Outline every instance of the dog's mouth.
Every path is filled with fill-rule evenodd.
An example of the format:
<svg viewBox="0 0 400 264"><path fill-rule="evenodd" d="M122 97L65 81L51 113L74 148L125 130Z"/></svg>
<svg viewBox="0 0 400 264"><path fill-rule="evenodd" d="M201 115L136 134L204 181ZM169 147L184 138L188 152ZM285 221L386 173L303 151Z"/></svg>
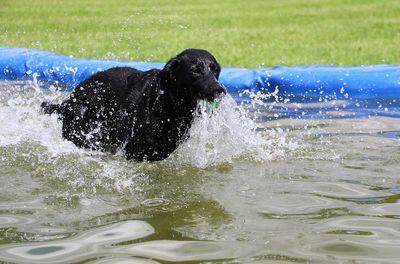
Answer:
<svg viewBox="0 0 400 264"><path fill-rule="evenodd" d="M212 102L216 102L220 101L225 94L226 93L220 93L218 94L206 97L203 99L205 100L212 103Z"/></svg>
<svg viewBox="0 0 400 264"><path fill-rule="evenodd" d="M218 83L210 88L207 93L204 93L201 99L206 100L210 102L215 102L213 101L219 100L227 93L226 88Z"/></svg>

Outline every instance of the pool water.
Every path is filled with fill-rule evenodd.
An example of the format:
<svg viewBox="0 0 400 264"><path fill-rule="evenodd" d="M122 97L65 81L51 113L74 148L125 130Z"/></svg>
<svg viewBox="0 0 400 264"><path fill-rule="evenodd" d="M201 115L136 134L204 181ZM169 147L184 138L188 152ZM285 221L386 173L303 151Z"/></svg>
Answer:
<svg viewBox="0 0 400 264"><path fill-rule="evenodd" d="M390 115L371 114L361 115L344 107L341 101L302 104L265 102L260 104L255 98L250 104L240 106L230 97L223 99L217 108L203 105L198 110L204 114L197 118L190 132L190 139L166 160L154 163L127 161L120 155L112 155L79 149L61 137L61 124L57 117L40 114L40 103L45 100L59 102L69 95L54 88L44 92L38 83L0 82L0 262L23 263L286 263L400 263L400 124L399 119ZM389 107L382 112L395 111Z"/></svg>

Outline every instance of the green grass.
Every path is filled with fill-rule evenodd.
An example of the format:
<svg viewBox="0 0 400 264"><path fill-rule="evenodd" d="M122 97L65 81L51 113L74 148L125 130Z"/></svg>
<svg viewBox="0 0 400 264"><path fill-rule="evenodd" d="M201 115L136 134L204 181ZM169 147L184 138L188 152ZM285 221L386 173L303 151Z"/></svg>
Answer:
<svg viewBox="0 0 400 264"><path fill-rule="evenodd" d="M78 57L105 58L131 60L164 61L186 48L192 47L209 49L224 66L261 67L280 65L328 64L339 65L361 65L386 63L400 64L400 0L275 0L222 1L208 0L167 1L95 0L90 1L78 0L59 1L33 0L0 0L0 46L29 47L57 52Z"/></svg>

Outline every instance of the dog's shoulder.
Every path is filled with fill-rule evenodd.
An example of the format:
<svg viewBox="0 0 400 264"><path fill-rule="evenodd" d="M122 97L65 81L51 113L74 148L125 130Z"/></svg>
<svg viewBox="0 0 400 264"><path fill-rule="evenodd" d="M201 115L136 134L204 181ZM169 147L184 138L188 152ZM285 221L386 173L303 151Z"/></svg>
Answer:
<svg viewBox="0 0 400 264"><path fill-rule="evenodd" d="M150 84L154 85L154 83L158 82L158 81L160 70L156 69L151 69L147 71L140 71L136 70L136 72L131 72L128 77L127 82L128 80L128 85L133 86L144 87L145 89L146 85L146 84Z"/></svg>
<svg viewBox="0 0 400 264"><path fill-rule="evenodd" d="M134 73L129 76L127 80L127 84L129 91L131 99L137 99L145 97L146 98L153 96L157 94L161 84L160 79L160 70L156 69L151 69L151 70Z"/></svg>

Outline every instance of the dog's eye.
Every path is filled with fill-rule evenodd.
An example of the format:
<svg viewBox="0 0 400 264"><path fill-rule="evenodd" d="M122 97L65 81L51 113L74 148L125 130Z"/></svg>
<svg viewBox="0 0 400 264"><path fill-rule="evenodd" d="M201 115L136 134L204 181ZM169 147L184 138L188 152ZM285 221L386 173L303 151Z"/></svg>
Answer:
<svg viewBox="0 0 400 264"><path fill-rule="evenodd" d="M210 64L209 66L209 70L214 73L214 75L218 78L219 73L219 69L217 65L215 64Z"/></svg>
<svg viewBox="0 0 400 264"><path fill-rule="evenodd" d="M209 67L209 69L210 71L215 73L217 75L219 71L218 66L217 65L213 63L214 64L210 64Z"/></svg>
<svg viewBox="0 0 400 264"><path fill-rule="evenodd" d="M201 66L195 65L191 67L190 70L192 73L198 74L202 74L203 72L203 70Z"/></svg>

